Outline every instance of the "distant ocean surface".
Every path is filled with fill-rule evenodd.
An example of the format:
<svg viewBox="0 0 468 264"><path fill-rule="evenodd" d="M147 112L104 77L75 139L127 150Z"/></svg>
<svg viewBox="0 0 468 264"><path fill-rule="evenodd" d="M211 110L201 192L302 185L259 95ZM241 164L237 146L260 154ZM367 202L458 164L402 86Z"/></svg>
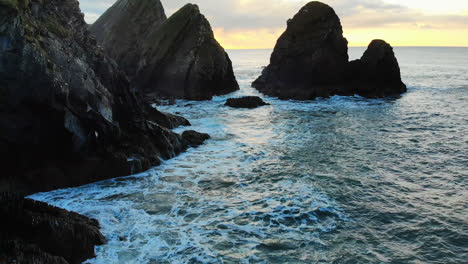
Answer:
<svg viewBox="0 0 468 264"><path fill-rule="evenodd" d="M81 187L37 194L33 198L99 219L108 243L97 248L97 257L89 263L400 263L468 263L468 48L395 48L404 80L410 91L397 99L366 99L359 97L335 97L304 102L278 100L260 94L249 86L268 62L271 50L229 50L241 89L234 94L218 97L208 102L190 102L179 100L172 106L161 106L160 110L183 115L192 122L193 127L176 129L177 133L191 128L209 134L213 137L205 144L142 174L102 182ZM259 95L272 105L252 110L233 109L223 106L227 98L243 95ZM350 58L355 59L362 55L364 48L350 48Z"/></svg>

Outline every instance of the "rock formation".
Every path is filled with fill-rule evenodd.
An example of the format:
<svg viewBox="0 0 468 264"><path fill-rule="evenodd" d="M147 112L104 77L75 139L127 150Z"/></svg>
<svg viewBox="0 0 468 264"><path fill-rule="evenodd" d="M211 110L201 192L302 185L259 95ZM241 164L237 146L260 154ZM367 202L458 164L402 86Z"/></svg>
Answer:
<svg viewBox="0 0 468 264"><path fill-rule="evenodd" d="M237 108L251 108L249 109L256 108L262 106L268 105L270 104L264 102L260 97L254 96L245 96L247 97L237 98L232 98L228 99L225 105L230 107Z"/></svg>
<svg viewBox="0 0 468 264"><path fill-rule="evenodd" d="M106 54L115 60L122 70L123 70L130 76L134 76L138 67L142 54L141 46L148 40L148 36L159 28L159 26L167 20L162 3L158 0L120 0L107 10L89 29L96 37L98 42L103 48Z"/></svg>
<svg viewBox="0 0 468 264"><path fill-rule="evenodd" d="M176 126L189 124L184 118L162 113L144 103L137 91L131 89L127 79L96 45L95 41L88 31L77 0L28 1L0 1L0 154L3 163L0 179L0 191L29 193L79 185L107 178L127 175L147 169L165 159L171 158L188 147L181 136L168 130Z"/></svg>
<svg viewBox="0 0 468 264"><path fill-rule="evenodd" d="M148 8L141 16L150 17L146 12L158 13L157 18L162 18L162 9L159 0L150 0L134 1L132 5L127 4L128 0L120 0L90 28L106 50L122 67L130 77L132 86L145 93L149 100L160 97L169 97L182 98L190 100L209 100L212 96L226 94L240 89L233 73L232 64L227 54L215 39L210 25L206 18L202 15L196 5L188 4L179 10L163 23L159 25L162 19L157 19L158 26L147 27L148 21L132 21L133 27L130 39L133 45L130 49L132 56L125 56L129 52L124 48L111 48L108 52L106 47L107 40L118 39L126 29L119 26L120 21L128 20L128 14L133 15L136 10L142 10L140 5L148 5L150 1L154 8ZM134 49L139 51L132 54ZM103 25L115 25L107 27Z"/></svg>
<svg viewBox="0 0 468 264"><path fill-rule="evenodd" d="M364 55L360 60L348 62L347 47L347 42L343 35L340 20L332 8L325 4L315 1L307 4L288 23L287 29L279 39L271 57L270 65L264 69L262 74L257 80L253 82L252 86L267 95L279 97L281 99L292 99L305 100L336 95L352 95L357 94L367 97L381 97L399 94L406 92L406 87L401 80L400 69L391 46L385 42L380 40L373 41Z"/></svg>
<svg viewBox="0 0 468 264"><path fill-rule="evenodd" d="M99 223L93 219L39 202L9 194L0 194L0 215L1 219L0 232L0 263L38 263L61 264L79 264L86 260L95 256L94 247L105 243L105 239L99 231Z"/></svg>
<svg viewBox="0 0 468 264"><path fill-rule="evenodd" d="M270 64L252 85L264 94L281 98L306 100L318 97L326 97L342 87L343 76L348 62L347 41L344 37L340 20L332 8L325 4L318 2L310 2L301 9L288 23L286 31L280 37L271 56Z"/></svg>
<svg viewBox="0 0 468 264"><path fill-rule="evenodd" d="M382 40L373 40L364 54L361 59L349 62L346 79L346 89L345 93L350 94L358 94L365 97L375 98L402 94L407 91L406 85L402 82L400 70L398 62L394 54L393 49L389 44Z"/></svg>

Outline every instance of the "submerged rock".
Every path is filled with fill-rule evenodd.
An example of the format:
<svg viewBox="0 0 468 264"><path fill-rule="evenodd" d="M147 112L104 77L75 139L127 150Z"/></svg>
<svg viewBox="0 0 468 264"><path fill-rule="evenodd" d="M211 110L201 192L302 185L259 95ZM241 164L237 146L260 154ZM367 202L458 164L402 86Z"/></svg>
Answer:
<svg viewBox="0 0 468 264"><path fill-rule="evenodd" d="M132 22L131 34L129 41L133 42L133 46L127 48L139 51L127 57L128 51L124 47L115 53L115 49L108 52L123 68L131 79L132 86L143 92L149 101L160 97L175 98L181 98L191 100L210 100L214 95L222 95L240 89L233 73L232 64L227 54L215 39L210 24L200 12L197 5L187 4L163 23L158 20L157 26L149 27L141 21ZM158 0L133 1L133 5L128 5L126 0L120 0L90 28L97 37L98 41L103 42L105 48L105 39L117 39L121 36L120 32L126 28L119 28L119 21L123 21L133 14L133 9L142 10L142 16L150 17L146 12L154 12L159 13L164 12ZM148 1L153 3L154 7L143 10L140 6L148 4ZM102 26L107 24L116 26L110 27ZM156 8L159 11L151 11Z"/></svg>
<svg viewBox="0 0 468 264"><path fill-rule="evenodd" d="M97 220L93 219L39 202L9 194L0 194L0 216L2 220L0 227L0 233L1 237L0 244L0 263L28 263L77 264L82 262L95 256L94 247L105 243L105 239L99 231L99 224Z"/></svg>
<svg viewBox="0 0 468 264"><path fill-rule="evenodd" d="M182 134L182 138L185 144L192 147L197 147L203 144L203 142L211 138L210 137L208 134L202 133L197 132L192 130L187 130L189 131L184 131Z"/></svg>
<svg viewBox="0 0 468 264"><path fill-rule="evenodd" d="M343 32L340 20L333 9L328 5L316 1L306 4L288 23L286 31L280 37L271 56L270 65L264 69L263 74L251 85L264 94L277 97L304 100L329 96L336 90L341 88L343 83L343 76L348 62L347 41L343 36Z"/></svg>
<svg viewBox="0 0 468 264"><path fill-rule="evenodd" d="M234 98L228 99L225 105L228 106L235 108L256 108L262 106L268 105L270 104L264 102L260 97L254 96L245 96L247 97L238 98Z"/></svg>
<svg viewBox="0 0 468 264"><path fill-rule="evenodd" d="M127 79L96 45L94 38L90 35L76 0L18 1L0 2L0 154L3 158L0 179L0 191L29 193L85 184L107 178L129 175L159 164L160 160L173 157L188 147L180 135L168 130L179 125L189 125L188 120L160 112L145 103L137 91L131 89ZM135 157L139 160L139 171L135 171L133 162L128 162Z"/></svg>
<svg viewBox="0 0 468 264"><path fill-rule="evenodd" d="M348 66L347 77L347 88L345 93L350 94L358 94L365 97L369 97L373 98L378 97L382 97L401 94L407 91L406 85L402 82L401 77L400 68L392 47L386 42L382 40L373 40L365 52L361 59L351 61Z"/></svg>
<svg viewBox="0 0 468 264"><path fill-rule="evenodd" d="M261 76L251 85L264 94L278 97L282 99L294 99L305 100L336 95L352 95L357 94L367 97L384 97L390 95L400 94L406 92L406 87L401 80L400 69L391 46L382 40L376 40L372 42L362 58L348 63L347 46L347 41L344 37L340 20L332 8L325 4L315 1L307 4L288 23L287 29L279 39L271 57L270 65L264 69Z"/></svg>

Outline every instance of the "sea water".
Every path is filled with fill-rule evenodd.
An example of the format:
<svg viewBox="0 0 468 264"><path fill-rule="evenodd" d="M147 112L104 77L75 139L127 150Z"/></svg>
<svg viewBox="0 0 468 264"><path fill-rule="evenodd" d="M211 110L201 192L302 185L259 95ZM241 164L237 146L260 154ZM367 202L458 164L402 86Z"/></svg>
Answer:
<svg viewBox="0 0 468 264"><path fill-rule="evenodd" d="M210 134L212 138L201 147L193 149L147 172L79 187L32 195L36 199L98 219L108 243L96 248L97 256L89 263L385 263L467 263L468 256L468 48L395 48L405 82L410 89L399 98L367 99L359 97L335 97L310 101L283 101L264 96L250 87L250 83L261 73L262 67L268 64L271 50L229 50L241 91L205 102L176 101L175 105L157 107L163 111L184 115L194 126L178 128L176 132L193 129ZM225 99L243 95L258 95L272 105L250 110L224 107ZM350 57L354 60L362 55L364 48L350 48Z"/></svg>

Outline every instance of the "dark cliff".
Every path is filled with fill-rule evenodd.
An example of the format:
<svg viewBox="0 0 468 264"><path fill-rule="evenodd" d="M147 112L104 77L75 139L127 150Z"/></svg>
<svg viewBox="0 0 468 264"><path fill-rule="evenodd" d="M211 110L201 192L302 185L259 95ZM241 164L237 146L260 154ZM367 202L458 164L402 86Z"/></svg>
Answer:
<svg viewBox="0 0 468 264"><path fill-rule="evenodd" d="M89 33L77 0L17 1L0 1L0 152L3 172L0 178L0 190L27 193L79 185L107 178L127 175L141 171L159 163L161 159L171 158L188 147L182 137L168 129L183 124L187 125L188 121L182 118L162 113L145 104L137 92L130 89L128 80L97 46L94 39Z"/></svg>
<svg viewBox="0 0 468 264"><path fill-rule="evenodd" d="M328 96L335 90L339 89L342 85L343 76L348 62L347 41L343 36L343 32L340 20L333 9L327 5L319 2L310 2L301 9L288 23L286 31L280 37L271 56L270 65L264 70L262 75L252 85L264 94L283 98L302 99L304 100Z"/></svg>
<svg viewBox="0 0 468 264"><path fill-rule="evenodd" d="M136 72L142 54L141 46L148 40L147 38L150 34L158 29L160 25L167 20L162 3L158 0L141 0L137 1L131 0L119 0L111 7L94 23L90 26L90 30L96 37L97 41L102 47L107 55L115 60L122 70L124 70L129 76L133 76Z"/></svg>
<svg viewBox="0 0 468 264"><path fill-rule="evenodd" d="M105 239L99 231L99 223L93 219L39 202L8 194L0 194L0 215L1 219L0 232L0 263L11 263L34 264L38 263L57 264L79 264L95 255L94 247L106 243Z"/></svg>
<svg viewBox="0 0 468 264"><path fill-rule="evenodd" d="M345 94L358 94L367 97L373 98L389 96L402 94L407 91L406 85L402 82L400 68L392 47L386 42L382 40L373 40L363 55L361 59L352 61L348 65L346 80L346 89Z"/></svg>
<svg viewBox="0 0 468 264"><path fill-rule="evenodd" d="M128 0L120 0L102 17L90 28L98 37L107 52L121 65L130 78L132 86L143 92L150 99L162 97L184 98L190 100L209 100L215 95L222 95L238 90L239 88L233 72L231 60L225 51L215 39L210 25L206 18L200 13L198 6L190 4L186 5L161 24L157 21L158 26L147 28L147 23L132 20L126 13L134 14L131 8L140 10L140 5L145 5L149 2L153 2L154 7L143 12L143 16L148 17L146 13L159 8L162 13L159 1L138 1L138 5L129 6L125 11L120 11ZM134 46L128 49L120 48L118 53L114 52L116 48L107 48L102 36L106 35L105 39L117 39L122 36L120 32L126 30L118 26L103 27L102 24L119 25L116 21L128 21L135 25L129 40ZM126 55L133 50L138 50L138 54L132 58Z"/></svg>

